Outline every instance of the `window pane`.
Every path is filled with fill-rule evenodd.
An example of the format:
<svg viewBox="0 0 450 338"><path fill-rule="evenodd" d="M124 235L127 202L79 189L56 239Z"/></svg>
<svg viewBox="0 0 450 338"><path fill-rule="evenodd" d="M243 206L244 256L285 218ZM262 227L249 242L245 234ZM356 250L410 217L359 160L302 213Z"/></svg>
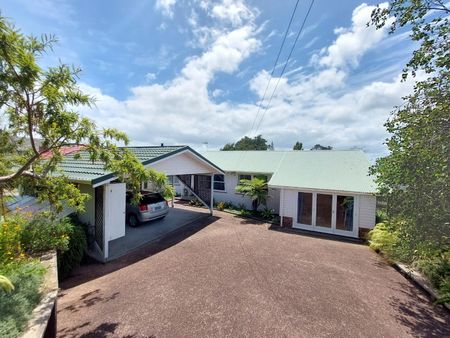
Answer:
<svg viewBox="0 0 450 338"><path fill-rule="evenodd" d="M353 231L353 219L354 201L354 197L350 196L337 196L336 220L336 229L349 231Z"/></svg>
<svg viewBox="0 0 450 338"><path fill-rule="evenodd" d="M251 175L239 175L239 181L243 179L250 180L251 180Z"/></svg>
<svg viewBox="0 0 450 338"><path fill-rule="evenodd" d="M308 225L312 225L312 193L305 193L299 192L298 195L298 206L297 223Z"/></svg>
<svg viewBox="0 0 450 338"><path fill-rule="evenodd" d="M224 175L220 174L215 174L214 177L214 181L218 182L218 181L220 182L224 182Z"/></svg>
<svg viewBox="0 0 450 338"><path fill-rule="evenodd" d="M332 212L332 195L318 194L317 195L317 202L316 221L316 226L331 228Z"/></svg>
<svg viewBox="0 0 450 338"><path fill-rule="evenodd" d="M225 190L225 184L222 182L214 182L214 190Z"/></svg>

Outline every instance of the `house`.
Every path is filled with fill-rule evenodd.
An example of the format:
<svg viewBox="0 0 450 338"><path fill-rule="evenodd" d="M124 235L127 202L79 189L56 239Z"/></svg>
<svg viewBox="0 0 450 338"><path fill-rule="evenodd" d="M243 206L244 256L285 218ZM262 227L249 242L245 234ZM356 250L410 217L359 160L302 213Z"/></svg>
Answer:
<svg viewBox="0 0 450 338"><path fill-rule="evenodd" d="M214 174L214 202L230 202L236 205L244 204L248 209L252 206L249 198L236 192L235 188L240 179L250 179L255 176L267 179L268 185L268 198L267 207L275 210L280 216L282 225L305 230L314 231L352 237L362 237L368 230L373 228L375 224L376 199L375 195L376 189L373 178L368 175L369 162L365 154L361 151L325 151L206 151L201 154L222 169L224 174Z"/></svg>
<svg viewBox="0 0 450 338"><path fill-rule="evenodd" d="M85 202L85 212L79 215L81 221L89 225L93 236L95 240L94 245L96 256L105 261L110 257L110 243L126 235L125 207L126 195L126 185L118 181L114 173L105 171L103 162L98 161L93 163L89 158L88 152L80 148L78 152L67 152L58 169L72 181L77 184L81 192L89 194L91 198ZM214 174L223 174L221 169L188 146L148 146L144 147L128 147L127 149L134 153L144 166L174 177L212 212L213 208L212 200L212 182ZM74 155L79 154L79 158Z"/></svg>

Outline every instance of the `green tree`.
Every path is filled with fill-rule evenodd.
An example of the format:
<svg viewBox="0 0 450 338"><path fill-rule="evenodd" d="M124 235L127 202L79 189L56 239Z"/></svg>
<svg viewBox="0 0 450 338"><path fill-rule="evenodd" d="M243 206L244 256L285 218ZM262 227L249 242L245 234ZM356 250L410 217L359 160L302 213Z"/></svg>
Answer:
<svg viewBox="0 0 450 338"><path fill-rule="evenodd" d="M293 151L294 150L298 151L303 150L303 145L302 143L297 141L294 145L293 147Z"/></svg>
<svg viewBox="0 0 450 338"><path fill-rule="evenodd" d="M4 122L0 129L0 196L6 190L16 188L22 180L29 179L39 186L39 199L50 201L56 210L61 210L63 202L81 209L88 195L82 193L62 175L58 171L58 165L63 160L62 147L75 144L83 144L92 161L103 161L105 169L117 174L120 180L127 182L135 192L139 191L141 181L156 178L160 178L162 174L146 170L133 154L125 149L117 146L117 143L128 144L128 138L124 133L114 129L100 129L92 121L82 116L75 110L81 106L91 106L95 99L81 92L77 85L77 78L81 70L64 64L46 68L41 67L38 62L41 57L52 48L56 41L55 37L44 35L40 38L24 35L3 17L0 16L0 121ZM43 153L52 153L51 158L43 159ZM25 142L29 143L29 147L24 146ZM36 143L39 138L40 146Z"/></svg>
<svg viewBox="0 0 450 338"><path fill-rule="evenodd" d="M225 151L242 150L269 150L270 147L273 147L273 142L272 144L268 144L267 140L262 137L262 135L258 135L253 138L246 136L242 138L238 141L235 143L229 143L224 146L221 150Z"/></svg>
<svg viewBox="0 0 450 338"><path fill-rule="evenodd" d="M313 145L315 146L310 149L312 150L330 150L334 149L330 146L323 146L319 144L315 144L317 145Z"/></svg>
<svg viewBox="0 0 450 338"><path fill-rule="evenodd" d="M240 180L239 184L236 187L236 191L242 194L251 198L252 202L252 208L255 212L261 204L266 205L267 200L268 196L268 190L267 181L261 178L254 177L254 178L250 180L244 179Z"/></svg>
<svg viewBox="0 0 450 338"><path fill-rule="evenodd" d="M396 0L391 3L389 8L378 8L372 14L371 23L380 28L388 23L388 17L395 17L395 21L391 24L391 33L395 32L398 27L411 26L411 39L419 43L419 47L414 52L403 73L403 79L410 75L415 76L418 70L430 74L427 80L416 83L413 94L404 98L404 104L394 110L385 125L391 135L387 142L389 155L379 159L371 169L371 173L375 175L381 192L388 200L388 215L392 218L398 217L403 220L395 230L399 238L399 242L411 258L437 251L450 249L450 100L450 56L450 29L448 19L450 12L443 1L418 1Z"/></svg>

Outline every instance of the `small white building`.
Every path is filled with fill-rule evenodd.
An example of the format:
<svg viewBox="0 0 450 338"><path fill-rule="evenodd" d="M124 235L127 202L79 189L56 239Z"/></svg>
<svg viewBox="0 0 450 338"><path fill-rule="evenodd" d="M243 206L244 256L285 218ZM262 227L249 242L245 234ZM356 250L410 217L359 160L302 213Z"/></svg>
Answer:
<svg viewBox="0 0 450 338"><path fill-rule="evenodd" d="M216 203L221 201L230 202L237 206L243 204L249 209L251 205L250 199L236 192L236 186L241 178L249 179L256 176L266 178L268 182L268 193L269 197L267 207L279 214L283 226L350 237L361 237L375 225L376 200L375 194L376 187L372 177L367 174L370 164L365 154L361 151L208 151L202 153L207 159L222 169L224 174L214 174L214 199Z"/></svg>

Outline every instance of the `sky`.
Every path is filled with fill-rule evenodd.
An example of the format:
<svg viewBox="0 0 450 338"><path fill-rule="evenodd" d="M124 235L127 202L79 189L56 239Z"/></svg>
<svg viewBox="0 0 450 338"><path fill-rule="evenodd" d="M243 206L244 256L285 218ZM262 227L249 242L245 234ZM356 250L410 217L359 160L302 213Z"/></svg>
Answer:
<svg viewBox="0 0 450 338"><path fill-rule="evenodd" d="M218 149L226 143L235 142L245 135L252 136L261 134L279 150L291 149L297 140L309 148L316 144L330 145L337 149L363 149L372 160L387 153L385 140L388 136L383 125L395 105L400 105L403 97L412 91L413 81L401 82L401 73L414 48L406 30L388 35L388 28L377 30L366 25L376 2L316 0L282 78L281 71L310 4L309 0L300 1L277 66L271 78L272 69L295 4L295 0L156 0L110 1L74 0L3 0L0 6L1 14L10 20L26 34L55 34L59 41L56 47L38 61L45 67L63 62L82 67L79 88L97 99L94 108L80 107L80 113L95 120L99 127L114 127L126 132L134 145L189 145L197 149ZM279 83L269 106L268 99L277 83ZM265 89L269 83L266 99L262 101Z"/></svg>

